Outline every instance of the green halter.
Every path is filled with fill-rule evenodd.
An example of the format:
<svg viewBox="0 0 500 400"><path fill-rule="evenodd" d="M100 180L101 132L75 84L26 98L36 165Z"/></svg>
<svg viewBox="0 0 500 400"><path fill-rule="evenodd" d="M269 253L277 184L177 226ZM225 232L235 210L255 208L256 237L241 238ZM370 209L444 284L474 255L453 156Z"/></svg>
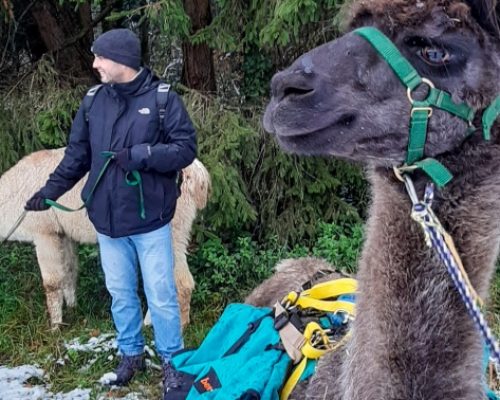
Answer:
<svg viewBox="0 0 500 400"><path fill-rule="evenodd" d="M358 35L367 40L378 53L389 65L406 88L409 101L412 107L411 112L410 128L406 161L402 169L421 169L440 187L445 186L453 177L446 167L434 158L424 158L424 150L426 139L428 121L432 114L434 107L444 110L468 122L470 134L476 130L472 123L476 112L465 103L457 104L453 102L449 93L436 88L430 80L421 77L415 69L403 56L392 42L384 34L374 27L363 27L353 31ZM500 96L498 96L484 112L482 118L483 138L489 141L491 127L500 114ZM429 90L425 99L421 100L413 100L412 95L413 90L422 84L426 84Z"/></svg>

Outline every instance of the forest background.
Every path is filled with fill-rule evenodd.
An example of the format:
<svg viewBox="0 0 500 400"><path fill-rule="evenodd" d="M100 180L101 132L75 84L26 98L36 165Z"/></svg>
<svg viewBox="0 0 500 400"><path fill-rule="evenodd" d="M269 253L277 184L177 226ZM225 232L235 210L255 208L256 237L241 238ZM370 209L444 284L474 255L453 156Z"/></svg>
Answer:
<svg viewBox="0 0 500 400"><path fill-rule="evenodd" d="M92 66L91 43L102 31L124 26L135 31L141 38L144 62L181 94L197 129L199 146L198 158L205 164L212 177L212 190L208 206L196 220L188 261L196 282L192 305L192 322L186 332L187 345L197 345L227 303L241 300L246 293L271 274L275 263L283 258L312 255L324 258L348 272L354 272L362 238L362 226L368 201L367 186L359 167L331 159L298 157L283 153L261 126L262 109L268 99L271 76L305 51L336 37L343 23L342 0L0 0L0 173L4 172L26 154L39 149L60 147L66 144L72 119L86 90L98 81ZM0 365L17 365L36 362L46 370L53 391L66 390L79 386L92 388L92 395L97 398L101 390L96 381L102 373L112 368L115 362L104 356L85 368L91 356L73 352L63 345L76 336L82 340L113 330L109 310L110 300L105 289L95 246L80 246L80 271L77 309L67 314L68 326L57 332L49 332L40 275L31 245L10 243L0 248ZM144 376L131 390L139 391L147 398L156 396L158 376ZM500 280L498 276L492 290L489 314L497 328L500 305ZM54 359L67 359L63 369Z"/></svg>

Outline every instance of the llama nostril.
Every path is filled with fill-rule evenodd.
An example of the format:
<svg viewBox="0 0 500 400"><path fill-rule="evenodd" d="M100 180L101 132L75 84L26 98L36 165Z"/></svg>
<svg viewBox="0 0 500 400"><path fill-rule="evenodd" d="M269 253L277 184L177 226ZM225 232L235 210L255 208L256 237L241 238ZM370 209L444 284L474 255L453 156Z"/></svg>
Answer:
<svg viewBox="0 0 500 400"><path fill-rule="evenodd" d="M300 70L296 69L291 72L281 72L275 75L271 83L271 87L272 95L275 101L279 102L289 97L296 98L312 93L315 89L314 79L312 79L308 76L306 77L302 68Z"/></svg>

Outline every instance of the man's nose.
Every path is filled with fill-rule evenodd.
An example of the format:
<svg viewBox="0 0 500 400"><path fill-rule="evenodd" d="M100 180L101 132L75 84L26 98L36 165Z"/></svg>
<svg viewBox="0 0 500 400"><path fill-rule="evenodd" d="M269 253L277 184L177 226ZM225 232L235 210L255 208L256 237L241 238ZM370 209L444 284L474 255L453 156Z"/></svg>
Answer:
<svg viewBox="0 0 500 400"><path fill-rule="evenodd" d="M93 65L92 64L93 68L97 68L99 63L98 58L94 58Z"/></svg>

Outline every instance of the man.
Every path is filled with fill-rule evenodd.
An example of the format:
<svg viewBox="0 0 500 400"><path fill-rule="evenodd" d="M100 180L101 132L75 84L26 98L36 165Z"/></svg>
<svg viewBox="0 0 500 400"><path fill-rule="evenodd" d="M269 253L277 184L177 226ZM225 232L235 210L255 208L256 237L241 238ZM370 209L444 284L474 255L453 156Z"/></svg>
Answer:
<svg viewBox="0 0 500 400"><path fill-rule="evenodd" d="M140 40L131 30L115 29L98 36L92 47L95 58L93 66L99 73L103 85L94 94L94 98L88 112L81 106L73 122L68 145L63 159L46 183L26 204L25 210L38 211L48 209L45 199L57 200L89 171L88 180L82 191L89 217L96 230L107 288L112 297L112 313L117 332L117 341L122 357L116 371L116 380L110 384L126 385L137 371L144 369L144 339L142 335L142 313L138 292L138 264L143 279L144 289L151 315L157 350L163 361L164 381L164 394L180 382L170 363L172 354L183 347L179 309L173 271L173 259L170 222L174 214L177 197L176 173L191 163L196 155L195 131L183 104L178 95L170 90L163 120L159 117L157 102L157 89L160 82L148 69L140 66L141 58Z"/></svg>

